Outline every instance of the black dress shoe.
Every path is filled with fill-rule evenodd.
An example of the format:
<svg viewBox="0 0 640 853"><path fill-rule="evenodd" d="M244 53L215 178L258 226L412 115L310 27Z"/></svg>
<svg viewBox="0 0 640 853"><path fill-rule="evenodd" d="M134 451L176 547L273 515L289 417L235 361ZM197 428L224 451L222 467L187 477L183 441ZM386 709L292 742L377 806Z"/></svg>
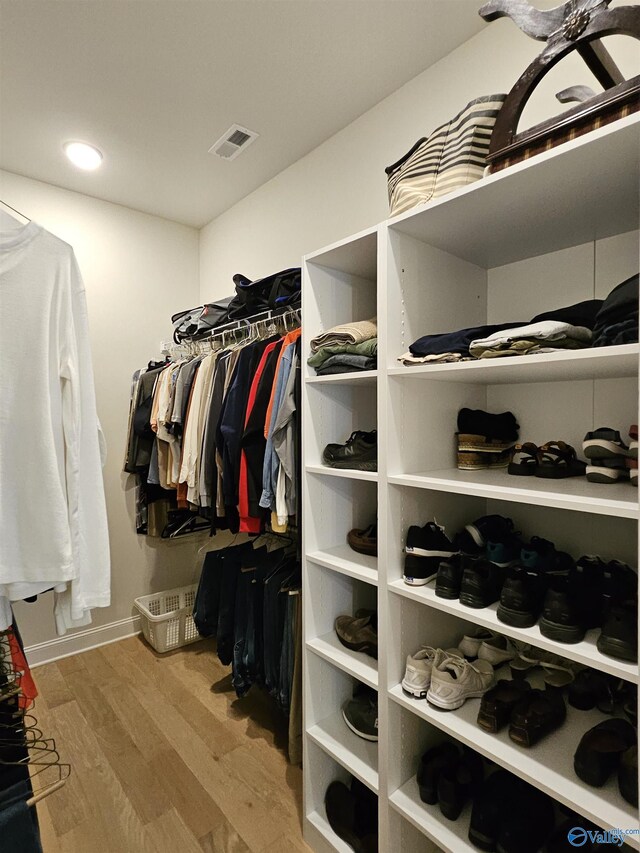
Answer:
<svg viewBox="0 0 640 853"><path fill-rule="evenodd" d="M445 765L440 772L438 779L438 802L442 815L448 819L453 821L458 818L467 801L472 797L482 779L483 773L483 766L481 757L472 750L465 748L463 754L456 760Z"/></svg>
<svg viewBox="0 0 640 853"><path fill-rule="evenodd" d="M574 756L574 770L581 780L594 787L602 787L618 766L622 755L631 747L637 745L637 733L633 726L626 720L615 718L606 720L587 731L581 739Z"/></svg>
<svg viewBox="0 0 640 853"><path fill-rule="evenodd" d="M560 690L539 690L535 689L528 692L516 706L511 716L509 731L509 738L522 746L531 747L548 734L558 728L566 720L566 706Z"/></svg>
<svg viewBox="0 0 640 853"><path fill-rule="evenodd" d="M506 770L498 770L491 775L480 787L474 799L468 834L469 839L476 847L486 851L495 851L501 824L505 814L509 809L516 788L522 781Z"/></svg>
<svg viewBox="0 0 640 853"><path fill-rule="evenodd" d="M460 755L459 747L450 741L444 741L426 752L421 759L417 774L420 797L423 802L432 805L438 803L438 779L444 767L456 763Z"/></svg>
<svg viewBox="0 0 640 853"><path fill-rule="evenodd" d="M509 810L505 812L501 825L496 847L498 853L538 853L552 833L554 825L554 808L552 798L530 785L525 783L516 789L516 793L511 802Z"/></svg>
<svg viewBox="0 0 640 853"><path fill-rule="evenodd" d="M638 808L638 750L636 744L627 750L622 756L619 768L618 775L619 790L624 799L634 807Z"/></svg>

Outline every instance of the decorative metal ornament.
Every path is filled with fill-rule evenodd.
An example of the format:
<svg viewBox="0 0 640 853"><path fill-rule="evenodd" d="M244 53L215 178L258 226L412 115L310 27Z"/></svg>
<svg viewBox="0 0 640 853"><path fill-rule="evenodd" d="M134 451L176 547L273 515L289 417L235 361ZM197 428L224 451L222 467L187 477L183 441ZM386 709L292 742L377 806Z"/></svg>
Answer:
<svg viewBox="0 0 640 853"><path fill-rule="evenodd" d="M580 36L587 26L590 20L590 16L588 12L584 10L580 10L571 13L565 20L562 27L562 33L569 40L574 41Z"/></svg>

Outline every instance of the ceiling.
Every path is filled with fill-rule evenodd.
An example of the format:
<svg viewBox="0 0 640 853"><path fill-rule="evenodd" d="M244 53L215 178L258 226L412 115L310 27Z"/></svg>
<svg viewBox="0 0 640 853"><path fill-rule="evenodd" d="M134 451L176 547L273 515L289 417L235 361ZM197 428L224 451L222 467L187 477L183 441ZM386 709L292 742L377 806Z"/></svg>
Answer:
<svg viewBox="0 0 640 853"><path fill-rule="evenodd" d="M482 28L476 0L163 0L0 0L0 168L197 227L205 224L317 146ZM225 162L207 153L211 145L235 122L258 132L261 137L233 162ZM105 160L97 172L80 172L66 160L61 145L72 138L93 143L104 152Z"/></svg>

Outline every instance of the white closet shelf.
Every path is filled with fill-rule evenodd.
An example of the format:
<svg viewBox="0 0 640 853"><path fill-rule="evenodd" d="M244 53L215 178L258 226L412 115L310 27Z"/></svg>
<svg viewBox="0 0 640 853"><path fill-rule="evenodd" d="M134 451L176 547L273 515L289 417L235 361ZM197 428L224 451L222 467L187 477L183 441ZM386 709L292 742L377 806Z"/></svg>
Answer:
<svg viewBox="0 0 640 853"><path fill-rule="evenodd" d="M413 776L390 796L389 800L391 805L396 811L437 845L443 851L447 853L477 853L478 848L468 840L468 830L471 813L471 804L467 804L456 821L450 821L443 817L437 805L427 805L421 801L416 780Z"/></svg>
<svg viewBox="0 0 640 853"><path fill-rule="evenodd" d="M389 227L485 268L494 267L633 230L638 227L639 209L638 193L640 133L640 115L636 114L610 124L448 194L442 198L388 220Z"/></svg>
<svg viewBox="0 0 640 853"><path fill-rule="evenodd" d="M638 826L637 811L623 799L618 789L616 773L603 788L594 788L583 783L573 772L573 754L583 734L606 717L598 711L579 711L567 705L567 720L560 728L529 749L517 745L510 740L506 729L497 734L486 733L475 723L481 699L469 699L459 710L450 712L434 709L424 700L409 699L403 692L399 684L390 690L391 699L439 729L447 733L604 828L633 828ZM640 850L640 837L629 836L628 844Z"/></svg>
<svg viewBox="0 0 640 853"><path fill-rule="evenodd" d="M377 743L368 741L358 736L348 728L340 711L308 729L307 733L309 738L349 772L374 792L378 793L378 756Z"/></svg>
<svg viewBox="0 0 640 853"><path fill-rule="evenodd" d="M337 836L332 829L326 817L318 811L312 811L306 818L312 825L323 837L326 842L338 853L353 853L353 848Z"/></svg>
<svg viewBox="0 0 640 853"><path fill-rule="evenodd" d="M306 555L308 560L337 572L373 585L377 586L378 582L377 560L375 556L364 555L355 551L345 544L331 548L309 552Z"/></svg>
<svg viewBox="0 0 640 853"><path fill-rule="evenodd" d="M377 661L365 653L352 651L343 646L334 631L322 636L308 640L305 645L317 655L360 681L375 689L378 689L378 674Z"/></svg>
<svg viewBox="0 0 640 853"><path fill-rule="evenodd" d="M372 227L321 249L306 255L304 260L309 263L315 264L333 269L343 273L375 281L377 273L377 227Z"/></svg>
<svg viewBox="0 0 640 853"><path fill-rule="evenodd" d="M307 473L339 477L350 479L365 480L365 481L378 482L378 472L363 471L352 469L336 469L321 465L306 465L305 469Z"/></svg>
<svg viewBox="0 0 640 853"><path fill-rule="evenodd" d="M375 382L378 375L378 370L368 370L359 372L332 374L332 375L309 377L305 378L305 384L313 385L336 384L367 385Z"/></svg>
<svg viewBox="0 0 640 853"><path fill-rule="evenodd" d="M389 475L388 480L391 484L408 486L539 506L553 507L587 513L634 519L639 518L638 491L628 482L609 485L590 483L584 476L555 480L532 477L520 477L508 475L506 469L492 470L468 471L453 468L422 473Z"/></svg>
<svg viewBox="0 0 640 853"><path fill-rule="evenodd" d="M598 650L596 645L599 629L590 630L583 641L575 644L563 644L550 640L542 635L537 625L530 628L519 628L506 625L497 619L497 603L486 608L476 609L465 607L457 600L449 600L437 597L433 586L429 585L418 587L407 585L402 579L389 584L390 591L472 623L555 654L630 682L636 684L640 681L637 664L620 661L602 654Z"/></svg>
<svg viewBox="0 0 640 853"><path fill-rule="evenodd" d="M640 344L623 345L582 350L527 355L438 365L408 366L388 369L388 374L393 377L488 385L632 377L638 375Z"/></svg>

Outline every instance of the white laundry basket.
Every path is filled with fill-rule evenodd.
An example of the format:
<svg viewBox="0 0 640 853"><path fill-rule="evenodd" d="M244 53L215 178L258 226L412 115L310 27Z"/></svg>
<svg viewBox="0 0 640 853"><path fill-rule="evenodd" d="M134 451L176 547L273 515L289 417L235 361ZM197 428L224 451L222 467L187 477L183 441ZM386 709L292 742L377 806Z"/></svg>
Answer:
<svg viewBox="0 0 640 853"><path fill-rule="evenodd" d="M193 608L198 584L194 584L154 594L136 598L134 604L140 614L142 631L145 639L157 652L163 653L203 639L198 632L193 619Z"/></svg>

